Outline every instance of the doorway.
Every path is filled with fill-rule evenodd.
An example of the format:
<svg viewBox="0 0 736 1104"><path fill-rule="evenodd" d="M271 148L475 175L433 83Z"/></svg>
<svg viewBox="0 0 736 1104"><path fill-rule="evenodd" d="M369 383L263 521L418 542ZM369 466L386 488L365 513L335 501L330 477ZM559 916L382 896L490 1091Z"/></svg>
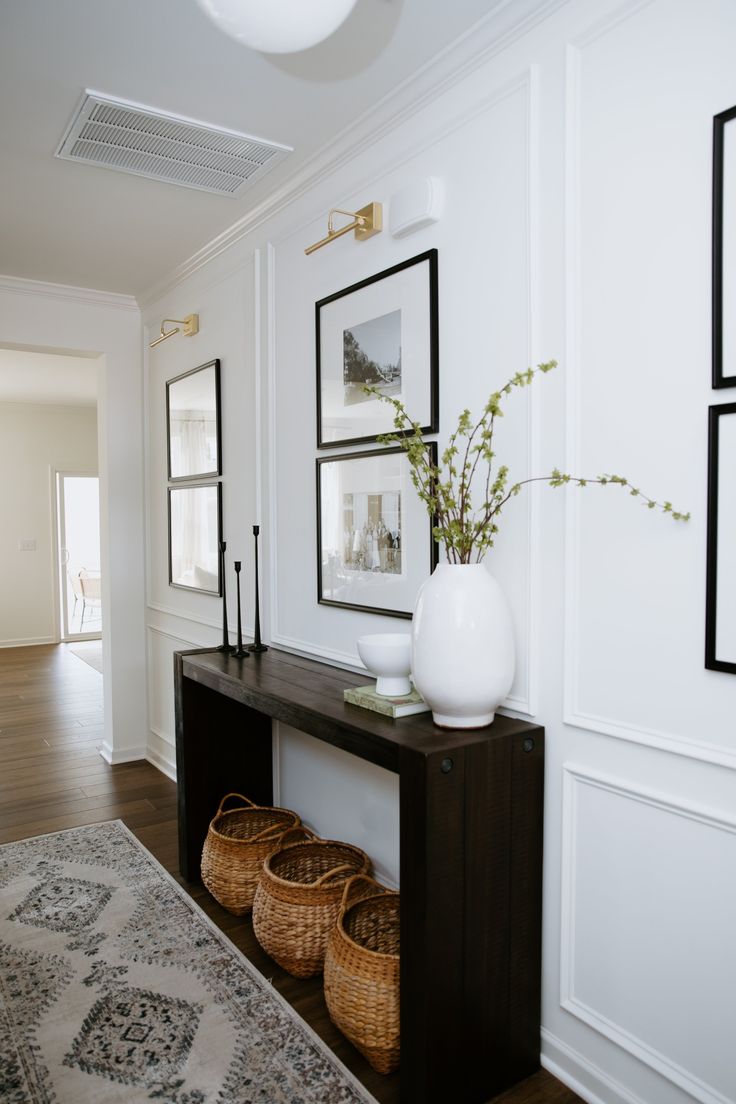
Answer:
<svg viewBox="0 0 736 1104"><path fill-rule="evenodd" d="M102 630L102 601L100 557L99 479L96 473L73 472L56 472L56 495L58 530L58 540L60 635L63 642L100 639Z"/></svg>

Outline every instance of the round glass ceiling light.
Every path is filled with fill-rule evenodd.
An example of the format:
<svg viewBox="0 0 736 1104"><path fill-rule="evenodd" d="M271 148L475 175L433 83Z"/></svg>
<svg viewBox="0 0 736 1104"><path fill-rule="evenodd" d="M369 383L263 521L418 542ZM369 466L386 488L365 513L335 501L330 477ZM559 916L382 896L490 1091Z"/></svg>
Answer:
<svg viewBox="0 0 736 1104"><path fill-rule="evenodd" d="M218 28L239 42L258 51L269 53L294 53L310 48L330 36L346 19L358 0L196 0L199 5Z"/></svg>

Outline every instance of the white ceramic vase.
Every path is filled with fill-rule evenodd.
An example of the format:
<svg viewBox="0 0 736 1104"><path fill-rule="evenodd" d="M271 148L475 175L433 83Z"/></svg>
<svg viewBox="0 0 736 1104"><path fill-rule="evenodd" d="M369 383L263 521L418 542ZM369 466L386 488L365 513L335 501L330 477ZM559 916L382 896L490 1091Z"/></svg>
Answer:
<svg viewBox="0 0 736 1104"><path fill-rule="evenodd" d="M497 707L505 700L512 684L515 666L513 630L510 611L501 587L482 563L468 565L440 564L420 589L415 607L412 630L412 671L415 685L430 707L436 724L450 728L474 728L491 724Z"/></svg>

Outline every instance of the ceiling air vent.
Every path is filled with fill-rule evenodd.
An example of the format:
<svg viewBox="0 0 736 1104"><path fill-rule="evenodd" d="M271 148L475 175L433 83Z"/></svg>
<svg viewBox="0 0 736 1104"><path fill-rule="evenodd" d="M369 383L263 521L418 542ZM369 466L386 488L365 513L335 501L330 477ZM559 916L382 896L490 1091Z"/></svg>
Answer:
<svg viewBox="0 0 736 1104"><path fill-rule="evenodd" d="M88 90L56 154L60 158L77 161L223 195L238 196L265 173L274 167L291 151L290 147L170 114L140 105L112 99Z"/></svg>

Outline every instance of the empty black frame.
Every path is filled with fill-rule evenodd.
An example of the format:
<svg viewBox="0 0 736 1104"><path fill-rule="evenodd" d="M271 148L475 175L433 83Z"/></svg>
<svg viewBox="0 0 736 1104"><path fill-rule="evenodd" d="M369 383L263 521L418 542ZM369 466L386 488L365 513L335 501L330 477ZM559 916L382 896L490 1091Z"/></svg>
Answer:
<svg viewBox="0 0 736 1104"><path fill-rule="evenodd" d="M335 439L327 440L323 391L331 370L333 375L344 370L344 344L348 334L354 339L354 332L382 322L384 328L398 325L400 342L398 367L401 374L407 362L405 340L426 343L426 357L419 356L420 364L415 367L410 344L407 371L418 377L410 383L412 387L421 387L423 407L420 416L411 400L405 403L410 416L428 422L422 428L422 433L437 433L439 428L439 340L438 307L438 254L435 248L374 274L315 303L317 447L323 449L376 441L379 433L393 430L393 412L386 403L385 424L366 433L348 431ZM417 266L426 266L426 332L418 333L418 322L424 331L424 324L416 320L405 338L402 318L398 323L389 321L395 314L401 314L400 300L391 301L391 294L399 295L400 279ZM340 305L348 310L351 302L359 309L360 300L376 292L385 296L384 314L345 324L345 329L329 322L327 309L344 300ZM336 351L331 355L325 345L330 339L344 342L339 364ZM421 269L416 267L416 275L420 279ZM401 387L404 379L400 373L399 378ZM419 308L411 304L415 314Z"/></svg>
<svg viewBox="0 0 736 1104"><path fill-rule="evenodd" d="M736 279L736 241L732 232L729 241L725 241L725 225L724 198L727 193L734 195L736 188L736 173L729 174L729 181L725 180L727 165L725 131L727 124L732 123L730 130L732 143L736 143L736 106L714 116L713 143L712 258L712 387L717 388L736 386L736 342L724 342L724 321L726 317L724 306L725 285L728 272L734 271L734 282L728 281L732 288ZM736 202L729 200L731 207L736 215ZM730 314L734 317L735 307L731 303ZM736 334L736 316L733 325Z"/></svg>
<svg viewBox="0 0 736 1104"><path fill-rule="evenodd" d="M736 463L726 464L725 471L721 471L721 419L727 416L733 417L736 426L736 403L709 406L707 554L706 593L706 633L705 668L736 674L736 651L732 658L718 658L717 636L719 613L721 617L726 616L726 603L722 601L719 611L719 589L718 585L719 565L718 547L719 537L719 497L722 487L722 477L729 477L732 481L732 495L736 500ZM720 566L720 572L728 571L729 576L733 577L736 558L732 555L727 563ZM736 608L730 614L736 622Z"/></svg>
<svg viewBox="0 0 736 1104"><path fill-rule="evenodd" d="M318 603L339 608L351 609L404 618L411 618L416 596L413 592L409 609L399 609L379 604L371 604L325 597L323 553L323 511L325 499L322 483L322 474L326 465L359 462L373 458L386 459L397 457L405 468L402 490L407 490L401 511L399 530L399 555L405 555L404 526L409 524L407 503L413 516L412 527L418 536L426 521L427 558L425 562L426 570L418 565L414 566L417 588L432 572L438 561L438 547L433 538L432 531L435 519L428 516L424 504L418 495L411 480L408 460L403 449L396 447L318 457L316 461ZM354 578L364 583L373 574L374 582L381 584L376 575L391 575L385 565L374 573L372 567L363 568L360 578L357 574ZM437 463L437 442L428 442L427 447L433 464ZM386 493L377 488L369 498L377 498L377 492ZM363 594L367 593L370 588L363 587ZM342 509L346 509L344 494ZM342 520L344 532L344 516Z"/></svg>
<svg viewBox="0 0 736 1104"><path fill-rule="evenodd" d="M219 481L215 483L205 483L179 484L168 488L168 578L170 587L188 590L220 597L222 593L222 579L219 544L222 540L223 527L222 510L222 486ZM172 524L173 496L201 490L216 491L216 531L211 541L211 562L216 568L216 574L211 571L207 572L204 564L204 571L212 576L215 581L213 587L192 585L173 581L173 565L174 557ZM203 584L208 580L202 579Z"/></svg>
<svg viewBox="0 0 736 1104"><path fill-rule="evenodd" d="M214 477L222 474L222 443L220 385L220 359L213 360L182 373L166 382L167 467L169 482L176 482ZM214 441L216 454L214 463L199 470L189 470L176 475L172 459L172 391L178 390L176 384L183 385L184 380L190 381L198 374L213 369L212 396L214 402L215 424Z"/></svg>

